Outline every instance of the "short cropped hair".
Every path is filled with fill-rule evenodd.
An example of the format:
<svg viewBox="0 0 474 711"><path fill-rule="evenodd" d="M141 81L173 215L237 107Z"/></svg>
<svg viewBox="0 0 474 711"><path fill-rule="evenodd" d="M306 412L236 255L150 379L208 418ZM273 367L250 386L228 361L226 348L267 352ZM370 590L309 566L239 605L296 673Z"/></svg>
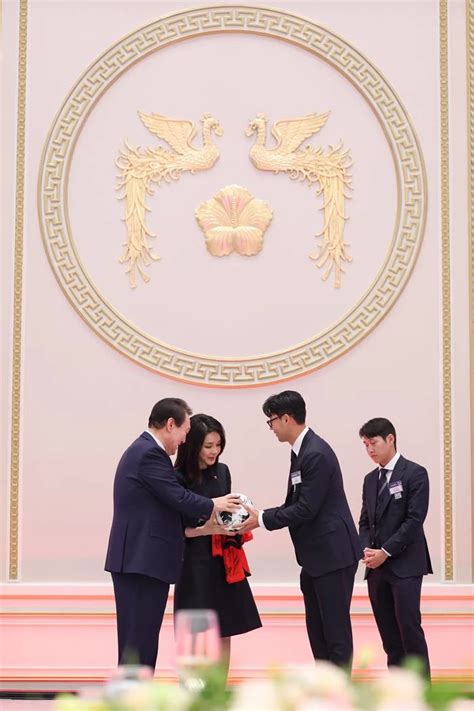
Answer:
<svg viewBox="0 0 474 711"><path fill-rule="evenodd" d="M154 427L158 429L164 427L168 419L173 418L178 428L183 424L186 417L186 414L191 415L192 411L188 404L183 400L178 398L164 398L156 403L153 407L149 418L148 425L150 427Z"/></svg>
<svg viewBox="0 0 474 711"><path fill-rule="evenodd" d="M264 403L262 409L266 416L269 417L273 414L280 416L286 414L290 416L299 424L305 424L306 416L306 407L305 402L301 394L295 391L284 391L280 393L270 396Z"/></svg>
<svg viewBox="0 0 474 711"><path fill-rule="evenodd" d="M390 433L394 436L394 442L395 450L397 445L396 438L396 432L392 423L386 418L379 417L371 419L360 428L359 433L360 438L365 437L369 439L380 435L385 441Z"/></svg>

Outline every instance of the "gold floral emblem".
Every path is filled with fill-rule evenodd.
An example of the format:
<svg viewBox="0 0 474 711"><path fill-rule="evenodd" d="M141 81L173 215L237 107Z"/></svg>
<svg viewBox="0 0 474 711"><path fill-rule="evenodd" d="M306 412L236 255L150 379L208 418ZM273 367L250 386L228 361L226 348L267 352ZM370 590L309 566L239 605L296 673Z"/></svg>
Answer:
<svg viewBox="0 0 474 711"><path fill-rule="evenodd" d="M263 246L263 236L272 219L273 211L267 203L260 199L256 198L246 189L237 185L230 185L223 188L211 199L202 203L196 210L196 217L199 225L204 233L207 250L214 256L226 256L235 250L239 255L252 256L260 252Z"/></svg>

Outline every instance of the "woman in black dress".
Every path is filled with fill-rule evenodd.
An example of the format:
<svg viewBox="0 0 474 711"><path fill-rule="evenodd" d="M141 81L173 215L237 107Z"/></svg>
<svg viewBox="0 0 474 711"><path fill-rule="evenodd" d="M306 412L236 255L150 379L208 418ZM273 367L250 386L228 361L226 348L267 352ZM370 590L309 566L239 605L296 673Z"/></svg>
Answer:
<svg viewBox="0 0 474 711"><path fill-rule="evenodd" d="M182 573L175 587L174 604L175 613L181 609L214 609L218 616L222 641L222 660L228 671L230 656L230 637L261 627L261 620L246 576L238 582L227 583L223 556L213 554L212 535L230 533L211 518L204 525L198 526L198 521L185 520L186 542ZM178 474L186 487L199 494L211 498L231 493L231 478L229 468L218 460L225 446L225 434L222 425L213 417L203 414L196 414L191 419L191 427L185 442L179 446L175 465Z"/></svg>

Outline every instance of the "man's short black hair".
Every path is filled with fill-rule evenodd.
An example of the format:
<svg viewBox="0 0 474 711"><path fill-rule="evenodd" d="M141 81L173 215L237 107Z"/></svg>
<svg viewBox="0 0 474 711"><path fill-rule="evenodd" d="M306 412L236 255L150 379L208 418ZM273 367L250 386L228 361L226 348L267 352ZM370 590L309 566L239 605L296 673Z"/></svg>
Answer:
<svg viewBox="0 0 474 711"><path fill-rule="evenodd" d="M365 423L359 430L359 436L370 439L374 437L379 436L386 440L388 435L391 434L394 436L394 442L395 450L397 445L396 440L396 432L392 423L387 418L377 417L379 418L374 418Z"/></svg>
<svg viewBox="0 0 474 711"><path fill-rule="evenodd" d="M281 416L285 414L290 416L299 424L305 424L306 416L306 406L303 397L297 391L284 391L280 393L270 396L264 403L262 409L266 416L276 415Z"/></svg>
<svg viewBox="0 0 474 711"><path fill-rule="evenodd" d="M192 414L192 410L184 400L177 398L164 398L156 403L153 407L149 418L148 425L150 427L154 427L158 429L163 428L169 418L173 418L178 428L182 425L186 417L186 414L191 415Z"/></svg>

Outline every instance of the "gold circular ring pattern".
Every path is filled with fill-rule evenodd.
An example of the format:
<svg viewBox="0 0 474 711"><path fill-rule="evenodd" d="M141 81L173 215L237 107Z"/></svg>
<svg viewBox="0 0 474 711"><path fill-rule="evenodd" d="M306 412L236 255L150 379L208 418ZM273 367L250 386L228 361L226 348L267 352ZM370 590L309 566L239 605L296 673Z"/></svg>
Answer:
<svg viewBox="0 0 474 711"><path fill-rule="evenodd" d="M426 210L426 177L421 150L408 114L394 91L376 68L352 46L339 36L307 19L288 13L256 6L227 5L195 8L159 19L131 33L104 52L82 75L65 100L53 124L45 144L40 169L38 191L38 208L43 241L52 268L69 301L94 331L116 349L136 362L162 375L192 384L220 387L250 387L278 382L314 371L347 352L374 328L393 305L403 289L413 269L423 236ZM68 175L75 145L81 129L93 107L108 88L124 72L142 58L168 45L201 35L219 34L228 32L260 35L291 43L308 51L329 64L353 84L369 104L382 126L393 156L398 185L398 208L392 241L383 264L373 283L360 300L341 319L324 331L303 342L273 353L235 358L203 355L172 347L143 332L120 315L101 295L84 269L77 252L70 227L67 210Z"/></svg>

